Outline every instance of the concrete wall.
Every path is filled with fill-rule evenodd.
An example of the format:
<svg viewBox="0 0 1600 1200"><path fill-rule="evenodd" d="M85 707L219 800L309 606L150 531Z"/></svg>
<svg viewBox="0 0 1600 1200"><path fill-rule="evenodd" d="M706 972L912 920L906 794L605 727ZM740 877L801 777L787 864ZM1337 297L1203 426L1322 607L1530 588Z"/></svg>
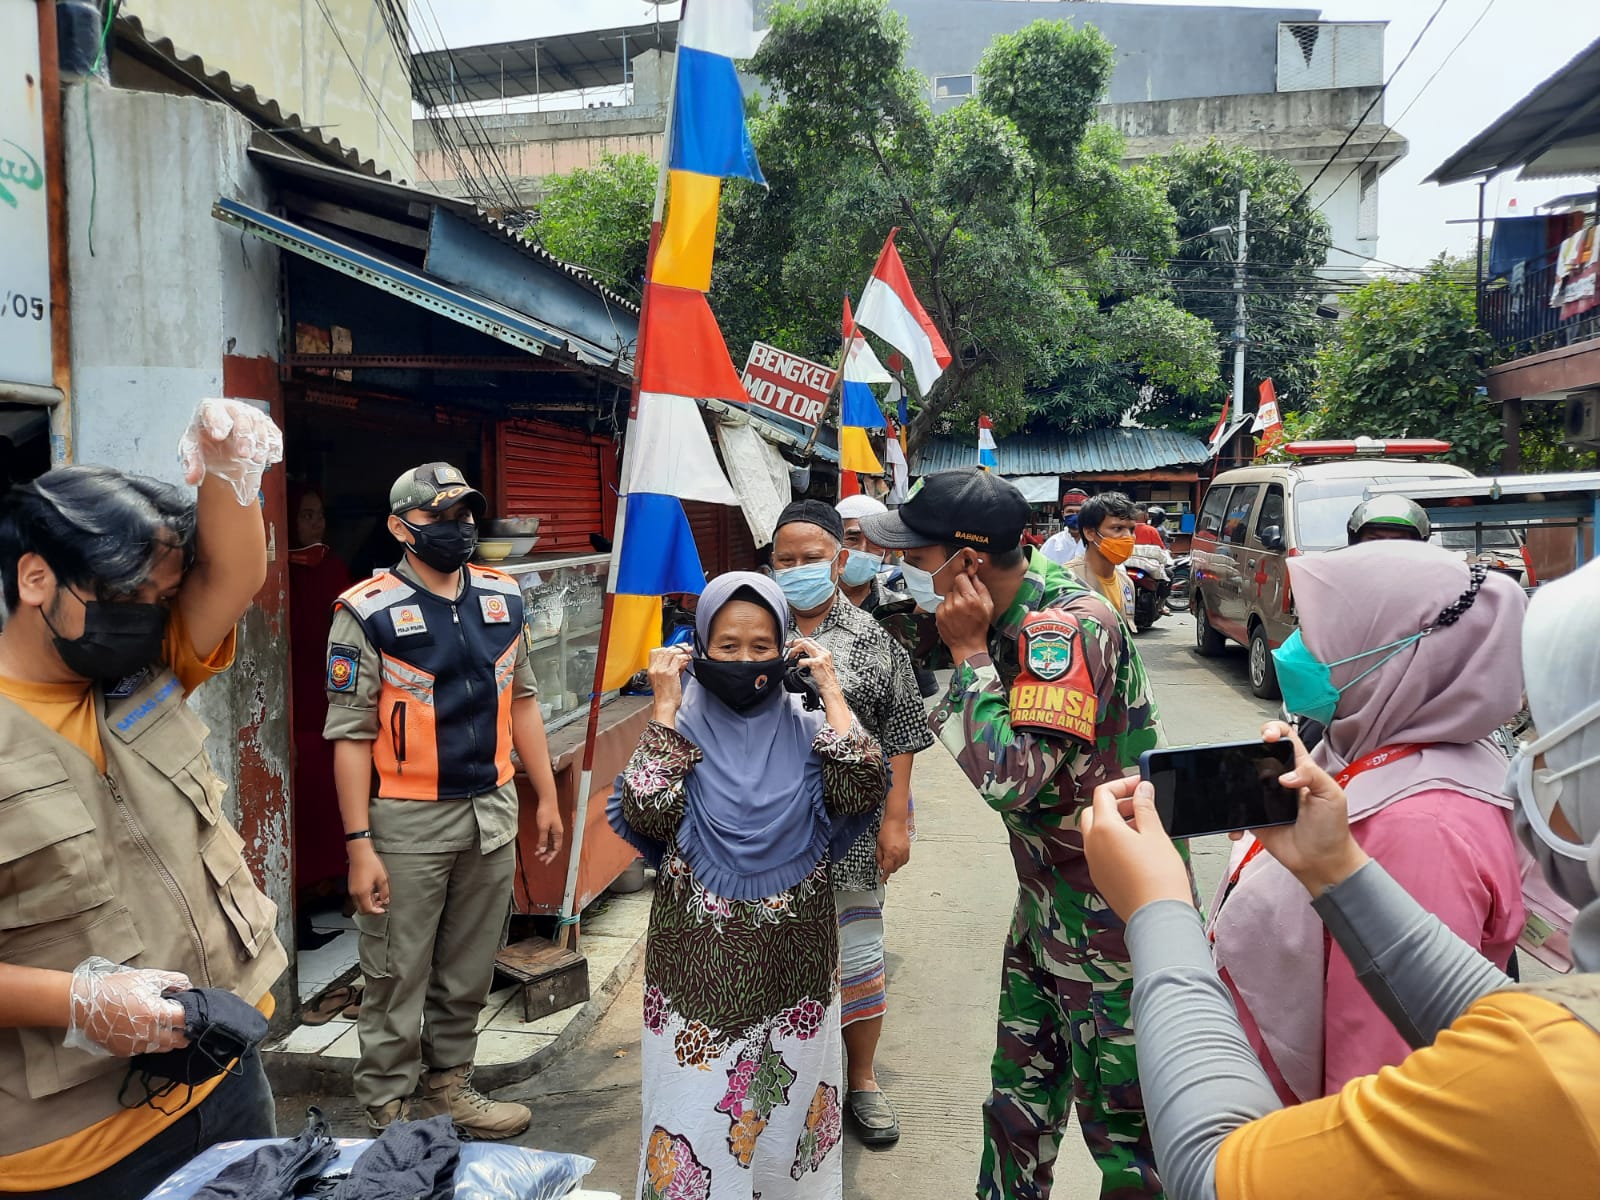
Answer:
<svg viewBox="0 0 1600 1200"><path fill-rule="evenodd" d="M209 70L225 70L236 85L252 84L260 95L275 99L285 111L297 113L306 124L325 127L328 135L407 180L416 176L411 147L411 109L408 68L396 51L373 0L127 0L120 11L139 18L149 35L170 38L181 52L200 55Z"/></svg>
<svg viewBox="0 0 1600 1200"><path fill-rule="evenodd" d="M266 207L266 188L246 159L250 123L219 103L178 96L121 90L92 83L66 88L65 118L75 461L100 463L181 483L176 446L200 398L232 394L273 403L278 345L277 251L216 221L209 213L219 195ZM226 807L246 839L248 858L280 909L280 936L290 942L291 880L286 781L289 748L284 580L281 553L263 592L243 623L235 667L198 690L191 702L211 730L207 752L230 787ZM282 513L281 478L266 484L270 512ZM274 547L288 548L282 529L269 534ZM288 1013L287 978L279 1009Z"/></svg>
<svg viewBox="0 0 1600 1200"><path fill-rule="evenodd" d="M1361 219L1361 169L1351 170L1361 163L1382 173L1407 153L1407 141L1384 126L1381 100L1343 149L1338 149L1346 134L1362 117L1378 89L1362 87L1213 97L1103 105L1099 117L1126 137L1125 161L1136 162L1167 153L1180 144L1198 144L1213 137L1268 152L1293 164L1308 184L1336 150L1340 155L1312 189L1311 198L1330 223L1334 249L1329 251L1327 271L1343 275L1360 269L1363 259L1377 253L1376 194L1369 201L1368 221Z"/></svg>
<svg viewBox="0 0 1600 1200"><path fill-rule="evenodd" d="M907 17L911 38L907 64L928 77L971 73L995 35L1014 32L1040 19L1061 19L1097 27L1117 49L1117 62L1107 99L1114 103L1275 91L1276 85L1277 27L1280 21L1317 21L1318 10L1075 2L1071 0L1021 3L1014 0L891 0L892 7ZM939 101L935 108L946 108L956 101Z"/></svg>
<svg viewBox="0 0 1600 1200"><path fill-rule="evenodd" d="M517 187L519 198L531 203L538 200L542 178L598 165L603 155L641 153L655 160L660 156L665 115L665 103L598 109L574 109L480 117L489 140L498 148L501 160ZM415 123L416 152L425 185L448 194L459 194L454 163L444 154L426 120Z"/></svg>

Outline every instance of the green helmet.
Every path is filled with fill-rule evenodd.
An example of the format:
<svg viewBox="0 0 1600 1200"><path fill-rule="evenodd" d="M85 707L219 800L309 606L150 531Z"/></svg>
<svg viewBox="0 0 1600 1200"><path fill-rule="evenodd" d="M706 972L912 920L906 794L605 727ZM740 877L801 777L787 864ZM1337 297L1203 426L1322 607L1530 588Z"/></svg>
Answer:
<svg viewBox="0 0 1600 1200"><path fill-rule="evenodd" d="M1431 526L1425 511L1413 500L1399 495L1384 495L1367 500L1358 505L1352 513L1347 524L1348 545L1383 537L1398 538L1427 542L1431 532Z"/></svg>

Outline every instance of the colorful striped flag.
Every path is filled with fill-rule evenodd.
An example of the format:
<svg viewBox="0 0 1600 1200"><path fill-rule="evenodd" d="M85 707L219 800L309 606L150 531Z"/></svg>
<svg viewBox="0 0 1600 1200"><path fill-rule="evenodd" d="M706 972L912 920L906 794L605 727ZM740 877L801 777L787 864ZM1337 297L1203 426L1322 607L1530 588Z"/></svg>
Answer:
<svg viewBox="0 0 1600 1200"><path fill-rule="evenodd" d="M741 177L764 183L746 125L734 60L754 51L750 0L694 0L680 28L668 149L665 218L653 249L643 305L637 354L637 399L628 424L619 490L622 497L614 536L609 631L605 647L602 691L618 687L647 664L650 650L662 644L662 596L701 591L705 577L683 501L738 505L738 499L716 456L697 401L713 399L740 405L749 403L705 294L709 290L722 178Z"/></svg>
<svg viewBox="0 0 1600 1200"><path fill-rule="evenodd" d="M844 301L842 327L845 349L841 372L841 425L870 429L883 428L885 419L870 385L878 383L892 383L892 377L883 367L869 345L854 324L847 296Z"/></svg>
<svg viewBox="0 0 1600 1200"><path fill-rule="evenodd" d="M871 386L874 382L887 382L891 379L853 322L848 296L844 300L841 330L845 348L841 369L840 465L842 477L855 472L882 474L884 469L873 449L866 431L884 427L884 419Z"/></svg>
<svg viewBox="0 0 1600 1200"><path fill-rule="evenodd" d="M997 470L999 466L992 422L987 415L980 415L978 423L978 466L985 470Z"/></svg>

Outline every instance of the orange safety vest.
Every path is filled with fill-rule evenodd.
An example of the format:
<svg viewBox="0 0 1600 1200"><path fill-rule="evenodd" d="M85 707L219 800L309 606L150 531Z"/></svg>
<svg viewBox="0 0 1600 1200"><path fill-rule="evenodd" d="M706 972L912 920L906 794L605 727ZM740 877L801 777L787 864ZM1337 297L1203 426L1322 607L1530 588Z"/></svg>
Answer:
<svg viewBox="0 0 1600 1200"><path fill-rule="evenodd" d="M416 800L460 800L492 791L512 779L511 700L519 638L523 636L523 602L519 584L503 572L468 564L465 589L455 601L444 599L392 572L384 572L344 592L336 603L357 618L380 662L379 731L373 754L381 798ZM337 645L331 647L330 678L343 648L353 652L344 668L351 682L358 654Z"/></svg>

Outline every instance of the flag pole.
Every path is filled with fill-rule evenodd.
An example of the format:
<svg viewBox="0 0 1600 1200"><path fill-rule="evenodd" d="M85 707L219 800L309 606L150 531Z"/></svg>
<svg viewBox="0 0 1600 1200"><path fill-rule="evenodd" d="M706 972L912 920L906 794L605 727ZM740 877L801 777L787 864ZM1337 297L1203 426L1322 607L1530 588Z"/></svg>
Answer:
<svg viewBox="0 0 1600 1200"><path fill-rule="evenodd" d="M600 640L592 684L580 776L569 845L567 872L558 922L557 944L577 950L580 913L576 910L578 881L592 785L594 760L617 581L626 529L626 492L619 495L599 636ZM630 464L635 452L631 427L638 410L650 300L649 284L660 242L672 148L672 133L679 73L675 55L666 109L662 149L651 222L631 390L628 434L624 439L620 477L624 490L628 484ZM691 0L683 0L679 21L687 7Z"/></svg>

